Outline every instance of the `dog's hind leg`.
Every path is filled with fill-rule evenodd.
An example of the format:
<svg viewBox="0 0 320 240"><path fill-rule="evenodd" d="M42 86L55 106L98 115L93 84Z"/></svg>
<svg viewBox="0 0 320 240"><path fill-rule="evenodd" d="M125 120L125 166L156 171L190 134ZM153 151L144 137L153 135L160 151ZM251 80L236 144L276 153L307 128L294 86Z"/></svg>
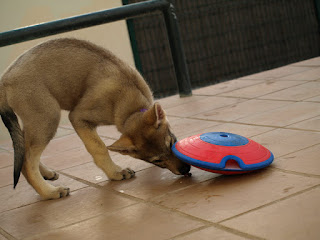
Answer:
<svg viewBox="0 0 320 240"><path fill-rule="evenodd" d="M39 194L43 199L55 199L63 197L69 195L69 188L52 186L52 185L45 181L40 171L39 164L40 166L40 158L41 154L45 147L46 146L34 145L29 145L27 139L26 141L27 149L25 162L24 165L24 170L23 172L27 180Z"/></svg>
<svg viewBox="0 0 320 240"><path fill-rule="evenodd" d="M40 172L44 179L47 180L52 180L50 181L57 180L59 178L59 174L56 172L48 168L47 166L40 162Z"/></svg>
<svg viewBox="0 0 320 240"><path fill-rule="evenodd" d="M25 158L22 172L29 183L39 194L44 199L54 199L66 196L69 194L69 189L64 187L57 187L53 186L46 181L43 177L56 178L53 176L49 176L49 171L44 166L40 164L40 158L43 151L56 132L60 118L60 107L57 101L49 94L44 91L38 92L33 92L33 94L27 94L26 92L20 91L25 94L20 94L20 102L13 98L10 99L11 105L22 120L23 126L25 145ZM11 96L15 96L17 95L14 91ZM41 171L44 175L44 177L42 176Z"/></svg>
<svg viewBox="0 0 320 240"><path fill-rule="evenodd" d="M30 128L28 124L25 126L24 131L26 147L26 158L24 164L24 169L23 173L27 180L39 194L43 199L55 199L67 196L69 193L69 189L64 187L56 187L52 185L45 181L45 178L52 179L57 178L53 172L47 169L44 165L40 163L40 157L43 151L53 136L55 132L53 125L59 123L59 119L50 119L50 116L42 116L47 119L41 123L40 121L36 124L37 128ZM41 119L37 117L36 119Z"/></svg>

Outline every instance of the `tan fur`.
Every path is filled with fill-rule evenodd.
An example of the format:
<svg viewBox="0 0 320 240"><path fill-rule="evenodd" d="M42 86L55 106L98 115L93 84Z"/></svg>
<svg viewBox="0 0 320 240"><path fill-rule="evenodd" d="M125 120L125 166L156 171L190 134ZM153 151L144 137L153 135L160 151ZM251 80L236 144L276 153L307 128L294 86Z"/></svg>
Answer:
<svg viewBox="0 0 320 240"><path fill-rule="evenodd" d="M106 174L112 180L128 179L134 176L134 172L130 169L122 169L112 162L107 149L135 157L169 169L176 174L186 174L191 168L179 160L172 154L171 146L176 140L170 129L165 113L159 104L154 104L152 94L148 86L139 73L110 52L89 42L73 39L58 39L46 42L35 47L25 53L14 62L3 75L0 84L0 114L9 109L14 111L22 120L24 133L25 157L22 171L28 181L44 199L50 199L62 197L69 194L69 189L64 187L54 187L42 178L53 180L59 178L57 174L40 163L40 156L46 146L55 134L59 123L61 109L70 111L69 118L75 130L84 143L88 152L92 155L95 162ZM96 132L96 126L114 124L123 135L113 145L106 147ZM149 109L145 112L141 112L140 109Z"/></svg>

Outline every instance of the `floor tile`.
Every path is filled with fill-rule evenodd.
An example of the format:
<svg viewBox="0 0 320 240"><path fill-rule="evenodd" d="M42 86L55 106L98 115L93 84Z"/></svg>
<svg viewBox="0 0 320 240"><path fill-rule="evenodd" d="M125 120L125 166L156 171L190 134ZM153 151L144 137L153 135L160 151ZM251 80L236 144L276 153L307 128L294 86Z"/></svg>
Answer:
<svg viewBox="0 0 320 240"><path fill-rule="evenodd" d="M187 235L184 235L180 237L173 238L173 240L193 240L197 239L202 240L210 240L214 239L219 240L244 240L248 238L241 237L232 233L219 229L215 227L210 227L197 231L193 232Z"/></svg>
<svg viewBox="0 0 320 240"><path fill-rule="evenodd" d="M320 179L311 178L274 171L270 169L261 170L253 173L235 176L224 176L198 184L195 186L154 199L153 201L164 206L213 222L218 222L253 209L282 198L294 193L316 185L320 183Z"/></svg>
<svg viewBox="0 0 320 240"><path fill-rule="evenodd" d="M320 78L320 67L315 67L317 68L310 68L309 70L302 72L290 75L280 78L277 79L279 80L292 80L309 81L316 80Z"/></svg>
<svg viewBox="0 0 320 240"><path fill-rule="evenodd" d="M172 116L167 116L167 118L169 122L170 126L171 125L176 121L183 119L184 118Z"/></svg>
<svg viewBox="0 0 320 240"><path fill-rule="evenodd" d="M66 169L63 170L63 172L81 179L83 179L92 183L97 183L109 180L105 173L99 168L97 167L93 161L87 163ZM145 162L141 160L132 158L128 156L124 156L119 154L112 156L113 161L118 165L123 168L130 168L136 172L150 167L154 166L149 163Z"/></svg>
<svg viewBox="0 0 320 240"><path fill-rule="evenodd" d="M85 180L92 183L98 183L104 181L109 180L105 173L99 168L96 166L94 162L90 162L88 163L82 164L77 166L62 170L62 172L77 178Z"/></svg>
<svg viewBox="0 0 320 240"><path fill-rule="evenodd" d="M169 115L182 117L186 117L195 115L200 113L230 105L235 104L242 101L244 101L240 99L219 97L206 97L206 98L196 101L191 102L167 109L166 112Z"/></svg>
<svg viewBox="0 0 320 240"><path fill-rule="evenodd" d="M275 167L287 170L299 172L307 174L319 175L320 177L320 170L319 172L320 166L319 156L320 150L320 146L319 144L309 148L298 151L279 158L276 160L274 165Z"/></svg>
<svg viewBox="0 0 320 240"><path fill-rule="evenodd" d="M311 98L319 95L320 87L320 81L316 81L314 82L307 82L307 83L292 87L263 96L260 98L264 99L285 100L299 101Z"/></svg>
<svg viewBox="0 0 320 240"><path fill-rule="evenodd" d="M70 151L78 148L82 148L85 149L85 147L82 141L78 135L76 134L70 134L72 135L65 136L60 138L54 139L50 142L44 151L42 155L43 157L57 155L55 154L60 154L64 152ZM102 138L106 145L112 144L115 140Z"/></svg>
<svg viewBox="0 0 320 240"><path fill-rule="evenodd" d="M316 102L320 102L320 95L312 98L310 98L305 100L305 101Z"/></svg>
<svg viewBox="0 0 320 240"><path fill-rule="evenodd" d="M88 153L86 149L82 147L83 148L76 148L66 151L61 152L51 156L45 156L41 158L41 162L43 163L50 168L54 169L55 170L60 170L72 167L93 161L93 160L92 156Z"/></svg>
<svg viewBox="0 0 320 240"><path fill-rule="evenodd" d="M59 127L57 130L56 134L54 138L57 138L65 136L72 134L73 134L76 132L72 129L63 128Z"/></svg>
<svg viewBox="0 0 320 240"><path fill-rule="evenodd" d="M198 101L205 98L204 96L193 96L195 95L188 97L179 97L179 95L176 95L172 96L156 100L155 101L160 103L164 110L167 111L169 108L177 106L183 104L191 103L195 101Z"/></svg>
<svg viewBox="0 0 320 240"><path fill-rule="evenodd" d="M58 200L42 201L23 207L12 210L1 214L0 217L1 228L16 238L24 238L45 232L94 217L99 215L108 213L133 204L136 202L116 195L102 189L96 189L88 187L74 192L70 196ZM115 221L114 217L111 221Z"/></svg>
<svg viewBox="0 0 320 240"><path fill-rule="evenodd" d="M256 80L254 79L261 80L266 80L270 79L279 78L286 76L290 77L290 76L294 74L299 73L303 74L306 70L307 71L311 69L308 67L302 67L292 66L288 65L290 66L285 66L277 68L271 70L265 71L247 76L246 76L241 79L251 79Z"/></svg>
<svg viewBox="0 0 320 240"><path fill-rule="evenodd" d="M69 125L72 129L72 126L69 120L68 114L69 116L69 111L62 110L61 113L60 124L59 124L60 126L65 125Z"/></svg>
<svg viewBox="0 0 320 240"><path fill-rule="evenodd" d="M6 140L10 139L10 137L9 133L7 129L4 125L2 121L0 121L0 146L3 141L8 141Z"/></svg>
<svg viewBox="0 0 320 240"><path fill-rule="evenodd" d="M202 120L190 119L185 118L173 122L171 125L172 131L176 136L179 140L180 136L185 135L192 132L195 132L202 129L207 128L212 128L210 127L220 124L216 122Z"/></svg>
<svg viewBox="0 0 320 240"><path fill-rule="evenodd" d="M275 156L275 162L277 158L290 153L296 152L300 150L314 145L320 143L320 133L305 131L285 129L277 129L254 137L251 139L268 148Z"/></svg>
<svg viewBox="0 0 320 240"><path fill-rule="evenodd" d="M97 133L98 131L99 136L102 136L110 138L116 139L116 140L120 138L121 134L116 128L114 125L109 125L111 126L101 126L97 128Z"/></svg>
<svg viewBox="0 0 320 240"><path fill-rule="evenodd" d="M13 151L13 147L11 138L10 137L2 141L0 141L0 148L3 150L9 151Z"/></svg>
<svg viewBox="0 0 320 240"><path fill-rule="evenodd" d="M320 66L320 57L314 57L316 58L307 59L309 60L302 61L292 64L294 66Z"/></svg>
<svg viewBox="0 0 320 240"><path fill-rule="evenodd" d="M85 148L84 145L81 140L78 136L77 134L73 134L59 138L51 140L46 148L43 153L42 156L51 156L56 154L74 149L80 147Z"/></svg>
<svg viewBox="0 0 320 240"><path fill-rule="evenodd" d="M181 139L183 139L190 136L203 133L212 132L227 132L236 134L249 138L256 135L273 130L275 128L250 125L241 124L229 123L224 123L226 124L222 124L211 126L211 127L195 131L193 131L187 134L181 135Z"/></svg>
<svg viewBox="0 0 320 240"><path fill-rule="evenodd" d="M137 204L107 215L107 214L73 225L36 237L33 237L29 239L48 239L60 239L64 238L71 239L86 239L95 240L110 239L114 240L133 239L144 239L161 240L168 239L176 235L202 226L202 224L171 212L167 210L160 209L146 204Z"/></svg>
<svg viewBox="0 0 320 240"><path fill-rule="evenodd" d="M228 81L224 82L213 85L206 87L194 90L193 89L193 94L198 95L202 95L211 96L223 93L232 91L236 89L243 88L248 86L255 85L259 83L259 81L253 80L240 80L234 79L236 80Z"/></svg>
<svg viewBox="0 0 320 240"><path fill-rule="evenodd" d="M320 104L314 103L299 102L297 103L293 103L289 105L279 108L272 110L267 111L251 116L245 118L237 119L237 123L238 122L249 124L254 124L272 126L284 127L304 120L312 118L320 114Z"/></svg>
<svg viewBox="0 0 320 240"><path fill-rule="evenodd" d="M13 153L11 153L3 151L4 152L0 152L0 168L7 167L13 165L14 161L14 158Z"/></svg>
<svg viewBox="0 0 320 240"><path fill-rule="evenodd" d="M5 127L2 122L1 120L0 123L0 145L1 145L3 141L8 141L10 149L12 149L12 145L10 136L7 129ZM54 138L58 138L64 136L74 133L76 133L75 132L70 124L71 129L63 128L58 127L57 132Z"/></svg>
<svg viewBox="0 0 320 240"><path fill-rule="evenodd" d="M232 121L237 119L246 117L247 116L254 115L268 111L288 105L291 102L281 101L259 100L254 99L238 103L225 107L211 110L194 116L196 118L209 120L213 120Z"/></svg>
<svg viewBox="0 0 320 240"><path fill-rule="evenodd" d="M36 192L31 185L29 185L26 181L22 181L18 183L17 188L13 189L12 185L0 188L0 202L2 203L0 206L0 212L11 210L17 208L37 202L42 200L40 196ZM73 179L67 177L60 174L59 179L55 181L49 181L51 185L58 186L65 186L70 188L71 194L75 191L88 186ZM1 227L1 222L0 225Z"/></svg>
<svg viewBox="0 0 320 240"><path fill-rule="evenodd" d="M13 165L6 167L0 169L0 188L6 186L11 186L13 189ZM21 174L19 182L24 181L25 181L25 179L23 175Z"/></svg>
<svg viewBox="0 0 320 240"><path fill-rule="evenodd" d="M266 207L225 222L222 224L229 227L267 239L283 240L284 239L319 239L320 233L319 227L320 225L320 209L319 205L320 193L320 187L307 192L276 203Z"/></svg>
<svg viewBox="0 0 320 240"><path fill-rule="evenodd" d="M282 81L272 80L268 80L261 83L251 86L239 89L219 95L220 96L240 97L241 98L254 98L268 94L284 89L304 83L304 81Z"/></svg>
<svg viewBox="0 0 320 240"><path fill-rule="evenodd" d="M136 177L132 180L120 181L112 181L104 182L100 184L101 186L110 187L120 192L142 199L146 200L155 198L157 196L163 195L168 193L174 191L196 184L218 176L218 174L208 172L195 168L191 168L192 177L186 177L178 175L174 175L173 173L166 169L162 169L157 167L152 167L145 170L136 173Z"/></svg>
<svg viewBox="0 0 320 240"><path fill-rule="evenodd" d="M288 126L288 128L292 128L303 129L309 130L320 131L320 114L319 116L300 122L293 124Z"/></svg>

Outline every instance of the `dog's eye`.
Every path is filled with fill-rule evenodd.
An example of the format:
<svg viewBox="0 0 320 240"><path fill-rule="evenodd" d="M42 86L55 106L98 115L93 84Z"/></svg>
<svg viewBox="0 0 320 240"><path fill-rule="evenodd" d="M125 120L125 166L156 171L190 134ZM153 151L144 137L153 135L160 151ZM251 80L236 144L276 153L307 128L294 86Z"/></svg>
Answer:
<svg viewBox="0 0 320 240"><path fill-rule="evenodd" d="M156 160L151 163L161 163L163 161L159 159L160 160Z"/></svg>

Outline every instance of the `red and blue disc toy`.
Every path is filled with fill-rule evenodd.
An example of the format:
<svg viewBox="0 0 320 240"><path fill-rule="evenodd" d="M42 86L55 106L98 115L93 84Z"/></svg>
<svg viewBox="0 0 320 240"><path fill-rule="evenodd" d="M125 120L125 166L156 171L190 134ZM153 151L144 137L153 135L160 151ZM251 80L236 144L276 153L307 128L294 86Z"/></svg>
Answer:
<svg viewBox="0 0 320 240"><path fill-rule="evenodd" d="M266 167L272 163L274 158L272 152L258 143L252 140L236 134L221 132L212 132L195 135L176 142L172 148L174 154L181 160L189 164L204 170L216 173L225 174L241 174L260 169Z"/></svg>

